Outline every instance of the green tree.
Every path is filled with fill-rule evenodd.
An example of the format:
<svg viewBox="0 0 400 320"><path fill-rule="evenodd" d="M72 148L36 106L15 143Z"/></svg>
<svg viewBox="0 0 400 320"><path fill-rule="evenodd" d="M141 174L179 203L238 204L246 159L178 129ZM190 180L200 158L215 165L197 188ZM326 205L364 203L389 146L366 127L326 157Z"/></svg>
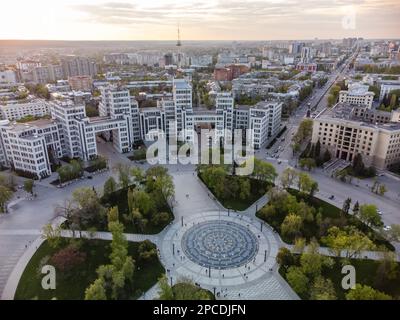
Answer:
<svg viewBox="0 0 400 320"><path fill-rule="evenodd" d="M158 226L163 226L167 224L169 222L170 218L170 214L167 212L157 212L152 215L151 220L152 224Z"/></svg>
<svg viewBox="0 0 400 320"><path fill-rule="evenodd" d="M367 250L373 250L375 247L374 243L365 235L353 227L347 227L344 231L335 226L332 226L328 231L328 235L321 239L321 242L329 247L332 252L337 256L340 256L343 251L346 253L346 258L352 258L359 255L362 251Z"/></svg>
<svg viewBox="0 0 400 320"><path fill-rule="evenodd" d="M283 247L281 248L280 248L277 255L276 260L279 265L284 267L287 268L293 264L294 264L294 259L293 255L290 250L284 247Z"/></svg>
<svg viewBox="0 0 400 320"><path fill-rule="evenodd" d="M160 278L158 282L159 288L159 292L158 292L160 301L161 300L174 300L174 294L172 288L168 283L168 280L165 274L163 274Z"/></svg>
<svg viewBox="0 0 400 320"><path fill-rule="evenodd" d="M291 213L286 216L281 226L281 231L284 236L288 236L288 237L292 236L296 236L300 234L300 231L302 227L303 223L302 219L299 215Z"/></svg>
<svg viewBox="0 0 400 320"><path fill-rule="evenodd" d="M356 216L358 216L360 208L359 202L357 200L353 207L353 214Z"/></svg>
<svg viewBox="0 0 400 320"><path fill-rule="evenodd" d="M383 224L381 218L379 214L376 206L372 204L365 204L360 206L360 209L359 216L362 221L369 226L375 226L379 227Z"/></svg>
<svg viewBox="0 0 400 320"><path fill-rule="evenodd" d="M298 176L298 172L295 170L289 167L282 172L280 178L282 186L286 189L292 186L297 178Z"/></svg>
<svg viewBox="0 0 400 320"><path fill-rule="evenodd" d="M301 122L296 133L293 137L293 142L301 145L304 142L310 138L311 138L312 131L313 125L313 120L309 119L306 119Z"/></svg>
<svg viewBox="0 0 400 320"><path fill-rule="evenodd" d="M112 222L118 222L119 220L119 213L118 206L113 206L115 207L110 208L107 215L108 224Z"/></svg>
<svg viewBox="0 0 400 320"><path fill-rule="evenodd" d="M58 248L60 245L62 240L61 235L61 229L58 225L58 227L54 227L53 225L49 223L44 226L42 230L42 238L46 240L51 248Z"/></svg>
<svg viewBox="0 0 400 320"><path fill-rule="evenodd" d="M142 169L138 167L132 167L131 172L132 177L133 177L135 182L138 184L142 183L143 182L145 177L144 173Z"/></svg>
<svg viewBox="0 0 400 320"><path fill-rule="evenodd" d="M247 199L250 196L251 192L251 185L249 180L247 179L238 179L239 197L243 200Z"/></svg>
<svg viewBox="0 0 400 320"><path fill-rule="evenodd" d="M85 291L85 300L107 300L104 279L102 278L97 278Z"/></svg>
<svg viewBox="0 0 400 320"><path fill-rule="evenodd" d="M341 212L342 212L343 215L347 215L349 212L351 204L352 199L351 198L347 198L344 202L342 208Z"/></svg>
<svg viewBox="0 0 400 320"><path fill-rule="evenodd" d="M384 184L380 184L378 190L379 195L383 196L387 191L387 189L385 185Z"/></svg>
<svg viewBox="0 0 400 320"><path fill-rule="evenodd" d="M300 173L299 175L298 182L298 186L300 191L304 193L309 195L310 197L314 196L315 192L319 191L318 190L318 183L309 176L308 174L304 173Z"/></svg>
<svg viewBox="0 0 400 320"><path fill-rule="evenodd" d="M130 179L130 170L129 166L121 163L120 163L116 165L115 169L117 170L118 174L119 183L122 189L128 188L131 182Z"/></svg>
<svg viewBox="0 0 400 320"><path fill-rule="evenodd" d="M128 256L128 243L123 233L124 228L122 224L118 222L113 221L108 224L109 229L112 234L110 261L110 264L100 266L97 270L99 281L95 284L96 281L85 291L90 294L85 296L85 298L101 297L100 298L104 299L104 292L107 298L115 299L119 299L126 296L126 293L124 289L127 283L131 283L135 266L132 257ZM104 291L103 290L99 287L103 287Z"/></svg>
<svg viewBox="0 0 400 320"><path fill-rule="evenodd" d="M29 192L32 196L33 194L34 181L30 179L24 181L24 189L28 194Z"/></svg>
<svg viewBox="0 0 400 320"><path fill-rule="evenodd" d="M303 168L307 168L310 171L316 167L316 161L312 158L301 158L299 161L299 165L303 170Z"/></svg>
<svg viewBox="0 0 400 320"><path fill-rule="evenodd" d="M309 279L308 278L302 271L300 267L290 266L287 271L286 276L287 280L290 285L297 294L301 295L305 294L308 290Z"/></svg>
<svg viewBox="0 0 400 320"><path fill-rule="evenodd" d="M72 198L71 205L67 213L66 217L70 223L76 224L80 229L84 229L90 226L92 226L105 221L107 214L107 209L102 206L99 199L97 194L93 188L87 187L82 187L74 190L72 194Z"/></svg>
<svg viewBox="0 0 400 320"><path fill-rule="evenodd" d="M128 200L128 207L131 212L135 209L138 209L143 215L147 217L151 215L155 208L155 204L154 201L150 195L146 192L144 190L130 189L127 194Z"/></svg>
<svg viewBox="0 0 400 320"><path fill-rule="evenodd" d="M313 300L336 300L336 293L332 282L330 279L326 279L321 276L318 276L313 282L311 286L310 293L310 299Z"/></svg>
<svg viewBox="0 0 400 320"><path fill-rule="evenodd" d="M254 158L254 165L253 176L257 179L265 181L270 183L274 183L275 180L278 175L276 172L275 167L271 164L269 163L256 158Z"/></svg>
<svg viewBox="0 0 400 320"><path fill-rule="evenodd" d="M107 197L108 196L113 193L117 190L117 184L114 178L111 176L105 181L103 189L103 195Z"/></svg>
<svg viewBox="0 0 400 320"><path fill-rule="evenodd" d="M390 300L393 298L392 297L384 293L374 289L371 287L366 285L356 284L356 288L349 291L346 295L346 299L349 300Z"/></svg>

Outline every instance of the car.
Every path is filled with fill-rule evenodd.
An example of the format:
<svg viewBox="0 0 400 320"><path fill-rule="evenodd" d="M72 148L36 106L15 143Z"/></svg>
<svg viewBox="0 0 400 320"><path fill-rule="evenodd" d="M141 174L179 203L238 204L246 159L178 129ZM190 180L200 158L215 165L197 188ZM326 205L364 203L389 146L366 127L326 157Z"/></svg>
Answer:
<svg viewBox="0 0 400 320"><path fill-rule="evenodd" d="M90 180L94 178L91 176L87 176L87 179L91 179Z"/></svg>
<svg viewBox="0 0 400 320"><path fill-rule="evenodd" d="M280 160L278 160L278 164L281 164L283 162Z"/></svg>
<svg viewBox="0 0 400 320"><path fill-rule="evenodd" d="M384 226L383 230L386 231L390 231L391 230L391 226Z"/></svg>
<svg viewBox="0 0 400 320"><path fill-rule="evenodd" d="M377 209L377 213L380 215L384 214L381 212L383 211L378 210Z"/></svg>
<svg viewBox="0 0 400 320"><path fill-rule="evenodd" d="M335 197L336 196L332 195L328 198L331 200L333 200Z"/></svg>

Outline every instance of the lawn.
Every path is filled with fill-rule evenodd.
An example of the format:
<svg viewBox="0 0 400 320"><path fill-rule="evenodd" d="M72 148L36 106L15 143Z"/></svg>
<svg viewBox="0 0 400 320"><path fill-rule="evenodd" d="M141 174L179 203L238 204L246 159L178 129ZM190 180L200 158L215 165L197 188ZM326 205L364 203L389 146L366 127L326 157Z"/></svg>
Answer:
<svg viewBox="0 0 400 320"><path fill-rule="evenodd" d="M322 219L329 218L332 225L342 226L345 225L352 225L365 234L378 246L384 246L391 251L395 250L392 244L377 233L371 228L366 225L357 218L348 214L344 216L341 216L341 209L325 201L314 197L310 198L301 194L296 190L290 188L289 193L295 196L298 201L303 200L305 203L314 208L321 211ZM308 240L314 237L320 240L319 228L315 221L309 222L304 221L303 236ZM272 226L281 234L280 227L286 215L277 215L274 220L268 219L266 222ZM293 239L289 238L283 238L284 241L288 243L293 243ZM257 217L261 218L258 212Z"/></svg>
<svg viewBox="0 0 400 320"><path fill-rule="evenodd" d="M350 259L350 265L354 266L356 273L356 283L366 285L390 295L396 299L400 299L400 275L398 272L396 278L385 281L378 281L377 273L380 263L378 261L363 259ZM343 300L347 291L342 288L341 283L344 275L341 273L343 259L338 257L332 257L335 263L332 268L323 268L321 275L324 277L331 280L335 289L337 298ZM286 280L286 270L283 266L279 268L279 272ZM299 255L295 255L295 261L294 265L299 266ZM299 295L303 299L308 299L308 295ZM400 268L400 263L397 264Z"/></svg>
<svg viewBox="0 0 400 320"><path fill-rule="evenodd" d="M110 245L111 241L99 240L80 240L84 242L80 250L86 253L86 259L84 263L74 268L69 275L64 275L57 272L56 279L56 290L44 290L41 286L41 280L43 276L40 272L40 266L45 265L47 261L57 250L50 247L45 241L36 252L25 269L17 288L15 299L20 300L37 299L46 300L55 298L59 300L83 300L85 290L97 277L96 269L101 265L109 263ZM150 263L144 263L138 260L138 248L141 243L135 243L129 242L129 254L136 261L133 279L133 288L131 288L131 296L134 300L154 285L165 271L158 259ZM67 245L69 241L64 241L63 246Z"/></svg>
<svg viewBox="0 0 400 320"><path fill-rule="evenodd" d="M247 177L241 176L235 176L235 178L246 179L250 181L250 189L251 189L249 197L245 199L241 199L238 197L221 198L216 196L214 190L207 185L202 178L200 174L199 177L211 192L214 196L225 208L234 210L239 211L243 211L247 209L264 195L265 195L270 186L267 182ZM230 179L234 178L231 176L227 176L228 184Z"/></svg>

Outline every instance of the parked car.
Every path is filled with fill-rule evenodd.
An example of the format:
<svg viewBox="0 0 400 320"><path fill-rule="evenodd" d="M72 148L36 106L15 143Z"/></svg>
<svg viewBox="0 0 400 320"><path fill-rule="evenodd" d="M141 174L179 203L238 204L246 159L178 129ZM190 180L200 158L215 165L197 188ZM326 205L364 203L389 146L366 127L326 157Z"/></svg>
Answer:
<svg viewBox="0 0 400 320"><path fill-rule="evenodd" d="M331 200L333 200L335 197L336 196L332 195L328 198Z"/></svg>
<svg viewBox="0 0 400 320"><path fill-rule="evenodd" d="M383 230L386 231L390 231L391 230L391 226L384 226Z"/></svg>

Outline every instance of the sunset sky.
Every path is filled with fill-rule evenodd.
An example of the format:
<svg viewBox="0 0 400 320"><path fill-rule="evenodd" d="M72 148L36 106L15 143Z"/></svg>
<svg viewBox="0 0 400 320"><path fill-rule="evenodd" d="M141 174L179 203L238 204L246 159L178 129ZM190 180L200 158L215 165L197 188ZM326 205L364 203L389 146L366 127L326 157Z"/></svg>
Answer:
<svg viewBox="0 0 400 320"><path fill-rule="evenodd" d="M253 40L339 38L354 36L369 38L400 38L400 0L247 0L135 0L120 0L116 1L96 0L0 0L0 39L43 39L66 40L168 40L176 38L177 23L181 25L181 36L183 40Z"/></svg>

